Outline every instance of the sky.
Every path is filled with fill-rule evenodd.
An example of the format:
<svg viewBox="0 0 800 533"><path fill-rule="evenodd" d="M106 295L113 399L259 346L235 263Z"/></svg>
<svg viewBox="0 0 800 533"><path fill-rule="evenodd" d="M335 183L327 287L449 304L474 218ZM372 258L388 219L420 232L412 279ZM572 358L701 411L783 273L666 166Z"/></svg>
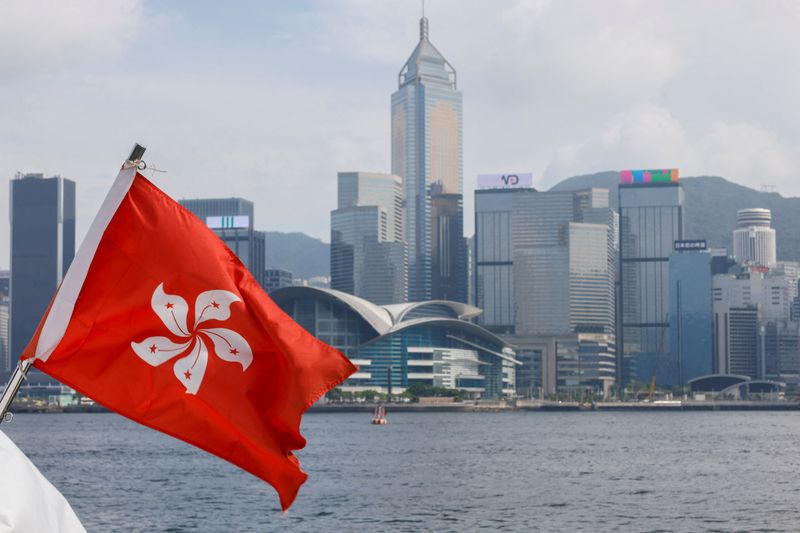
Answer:
<svg viewBox="0 0 800 533"><path fill-rule="evenodd" d="M148 175L173 198L242 196L256 202L255 227L270 231L301 231L329 242L329 212L336 207L336 172L358 170L390 172L390 95L397 87L397 74L418 41L419 0L171 1L122 0L3 0L0 4L0 178L5 182L21 171L61 175L77 182L78 238L80 242L120 166L135 141L147 146L146 163L163 171ZM717 175L757 189L772 188L788 196L800 195L800 120L799 1L722 0L426 0L431 40L456 69L464 101L463 153L464 157L465 233L472 234L472 196L477 173L533 172L536 188L546 188L571 175L630 168L679 168L682 176ZM0 269L9 265L8 186L0 186Z"/></svg>

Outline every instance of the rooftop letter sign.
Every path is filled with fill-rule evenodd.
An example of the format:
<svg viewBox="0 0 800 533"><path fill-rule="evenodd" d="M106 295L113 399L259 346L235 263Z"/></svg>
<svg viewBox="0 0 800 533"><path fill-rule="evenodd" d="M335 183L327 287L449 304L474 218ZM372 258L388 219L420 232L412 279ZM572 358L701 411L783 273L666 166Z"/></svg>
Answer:
<svg viewBox="0 0 800 533"><path fill-rule="evenodd" d="M678 169L658 169L654 170L626 170L620 172L620 184L661 183L677 182L679 178L679 174Z"/></svg>
<svg viewBox="0 0 800 533"><path fill-rule="evenodd" d="M533 179L531 173L519 173L515 174L482 174L478 175L477 185L479 189L500 188L529 188L533 186Z"/></svg>

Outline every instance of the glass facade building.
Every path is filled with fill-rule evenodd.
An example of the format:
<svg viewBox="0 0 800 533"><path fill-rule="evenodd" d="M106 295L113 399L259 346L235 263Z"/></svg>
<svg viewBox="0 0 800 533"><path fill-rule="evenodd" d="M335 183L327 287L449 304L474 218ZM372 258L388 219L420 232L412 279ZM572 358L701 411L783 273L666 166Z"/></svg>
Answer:
<svg viewBox="0 0 800 533"><path fill-rule="evenodd" d="M409 252L408 281L410 302L442 298L456 286L466 302L466 251L461 249L465 246L459 225L451 222L444 225L435 212L433 194L462 196L462 96L456 85L456 71L428 39L428 20L423 17L420 21L420 41L398 75L398 90L391 96L391 157L392 173L403 178L405 187L405 237ZM449 219L460 218L463 227L463 212L460 201L456 201L457 215L446 215ZM432 236L435 229L437 237Z"/></svg>
<svg viewBox="0 0 800 533"><path fill-rule="evenodd" d="M359 206L379 206L384 209L386 218L385 227L381 236L381 241L404 242L403 209L403 184L401 178L391 174L364 172L339 172L337 178L337 200L337 208L341 209Z"/></svg>
<svg viewBox="0 0 800 533"><path fill-rule="evenodd" d="M609 262L608 225L581 223L569 223L567 229L568 233L569 323L571 332L588 332L613 334L615 325L614 314L615 310L614 273L611 269L614 265Z"/></svg>
<svg viewBox="0 0 800 533"><path fill-rule="evenodd" d="M665 386L684 386L692 379L714 373L713 317L711 252L705 251L676 251L671 256L669 262L670 292L670 313L671 357L659 368L654 370L658 383Z"/></svg>
<svg viewBox="0 0 800 533"><path fill-rule="evenodd" d="M463 236L463 210L461 194L448 194L440 193L431 195L432 245L432 283L434 299L467 302L467 280L468 262L466 242Z"/></svg>
<svg viewBox="0 0 800 533"><path fill-rule="evenodd" d="M271 296L276 303L310 333L346 354L360 369L341 386L345 390L374 390L384 393L400 393L415 383L462 390L477 398L498 398L514 395L517 362L512 351L504 341L468 320L480 313L479 309L457 302L435 301L379 306L360 298L342 292L308 287L293 287L276 290Z"/></svg>
<svg viewBox="0 0 800 533"><path fill-rule="evenodd" d="M649 382L652 376L648 374L656 361L668 359L670 353L669 308L670 304L669 261L675 240L682 240L684 228L683 189L678 182L619 184L620 270L620 285L619 300L621 320L618 324L617 340L620 347L618 362L618 377L624 384L634 380ZM641 359L641 373L636 369Z"/></svg>
<svg viewBox="0 0 800 533"><path fill-rule="evenodd" d="M360 290L355 293L368 300L378 304L385 304L407 300L407 250L404 242L372 242L364 245L364 274L359 284Z"/></svg>
<svg viewBox="0 0 800 533"><path fill-rule="evenodd" d="M595 332L614 333L614 263L611 259L614 243L609 241L612 226L607 223L596 224L585 222L587 213L591 212L591 220L603 220L602 215L613 224L615 219L608 205L608 191L604 189L593 189L539 193L531 189L520 189L513 194L511 223L514 297L514 332L525 335L560 335L577 332Z"/></svg>
<svg viewBox="0 0 800 533"><path fill-rule="evenodd" d="M535 365L520 367L522 377L533 371L539 373L536 379L525 379L521 386L530 394L533 387L541 387L540 392L551 394L571 380L564 378L569 372L563 363L560 382L557 370L557 339L577 339L576 335L592 334L601 337L604 356L581 357L581 375L597 377L585 380L582 386L608 391L608 353L615 353L615 279L618 254L618 214L608 206L608 191L604 189L539 192L532 188L495 188L479 190L475 192L474 283L476 304L485 311L478 319L479 324L503 336L522 354L539 354L534 358L523 355L524 362L535 361ZM612 375L616 372L616 361L611 357Z"/></svg>
<svg viewBox="0 0 800 533"><path fill-rule="evenodd" d="M265 274L266 232L254 230L254 202L241 198L215 198L213 199L183 199L179 201L182 206L191 212L210 227L236 255L247 268L256 281L266 290Z"/></svg>
<svg viewBox="0 0 800 533"><path fill-rule="evenodd" d="M760 365L758 359L759 348L758 343L759 338L758 333L758 307L752 307L733 307L729 309L726 318L726 326L728 331L727 340L727 369L730 374L747 376L755 379L759 377L758 369Z"/></svg>
<svg viewBox="0 0 800 533"><path fill-rule="evenodd" d="M371 243L380 242L382 235L386 235L386 211L381 206L371 205L367 206L358 206L335 210L331 212L331 249L330 253L331 269L331 288L359 296L363 293L365 246Z"/></svg>
<svg viewBox="0 0 800 533"><path fill-rule="evenodd" d="M348 172L338 174L338 208L331 212L331 285L333 289L349 293L379 304L388 304L407 300L407 252L403 232L403 197L402 180L395 175L358 172Z"/></svg>
<svg viewBox="0 0 800 533"><path fill-rule="evenodd" d="M513 333L515 317L512 231L513 196L518 193L516 189L488 189L475 191L475 235L473 239L473 277L474 303L485 312L477 319L481 325L497 333Z"/></svg>
<svg viewBox="0 0 800 533"><path fill-rule="evenodd" d="M20 174L10 181L11 256L10 309L10 353L2 370L7 374L30 340L73 259L75 252L75 182L59 177L46 178L41 174ZM33 369L29 372L26 386L53 385L58 383L37 370Z"/></svg>

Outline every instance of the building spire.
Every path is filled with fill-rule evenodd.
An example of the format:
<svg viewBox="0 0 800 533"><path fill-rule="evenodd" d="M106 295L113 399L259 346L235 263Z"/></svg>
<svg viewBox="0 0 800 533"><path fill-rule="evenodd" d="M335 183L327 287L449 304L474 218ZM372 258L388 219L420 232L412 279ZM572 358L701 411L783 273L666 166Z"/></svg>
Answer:
<svg viewBox="0 0 800 533"><path fill-rule="evenodd" d="M420 41L428 41L428 20L425 16L425 0L421 0L422 4L422 16L420 20Z"/></svg>

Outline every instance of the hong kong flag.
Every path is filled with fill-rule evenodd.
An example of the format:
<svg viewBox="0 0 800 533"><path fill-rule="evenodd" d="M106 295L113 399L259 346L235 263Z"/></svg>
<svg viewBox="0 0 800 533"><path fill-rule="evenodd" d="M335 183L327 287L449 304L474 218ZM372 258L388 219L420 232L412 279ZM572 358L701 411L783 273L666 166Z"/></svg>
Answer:
<svg viewBox="0 0 800 533"><path fill-rule="evenodd" d="M299 431L302 412L325 393L357 369L341 353L312 337L273 303L234 254L204 224L136 171L135 164L127 163L115 181L35 335L21 357L34 359L34 366L112 410L142 424L185 441L218 456L269 482L278 492L283 510L289 508L306 476L292 452L306 445Z"/></svg>

